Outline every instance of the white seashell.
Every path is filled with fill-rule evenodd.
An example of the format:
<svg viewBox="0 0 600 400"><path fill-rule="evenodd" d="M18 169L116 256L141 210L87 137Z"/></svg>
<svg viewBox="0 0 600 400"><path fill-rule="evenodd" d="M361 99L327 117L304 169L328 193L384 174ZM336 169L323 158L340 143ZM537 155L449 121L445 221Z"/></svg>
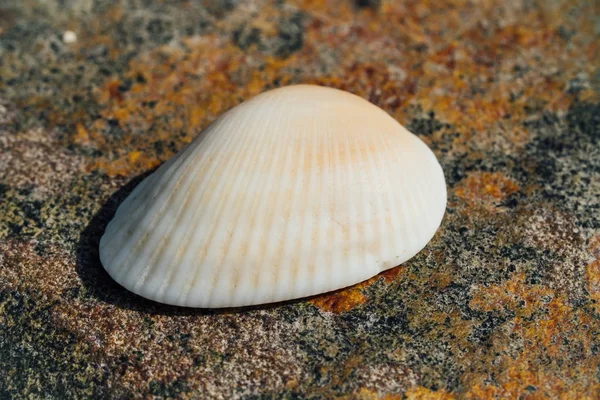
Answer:
<svg viewBox="0 0 600 400"><path fill-rule="evenodd" d="M358 283L411 258L426 245L440 225L446 207L446 188L443 172L430 148L382 110L359 97L343 91L311 85L299 85L268 91L226 112L184 149L142 182L120 206L100 242L100 258L108 273L125 288L146 298L167 304L195 307L233 307L281 301L323 293Z"/></svg>

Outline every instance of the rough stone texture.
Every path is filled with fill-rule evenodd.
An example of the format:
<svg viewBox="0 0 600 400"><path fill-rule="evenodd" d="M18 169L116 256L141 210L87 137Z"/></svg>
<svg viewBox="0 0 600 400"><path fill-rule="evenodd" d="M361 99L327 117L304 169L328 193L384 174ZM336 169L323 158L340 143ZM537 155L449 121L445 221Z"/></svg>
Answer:
<svg viewBox="0 0 600 400"><path fill-rule="evenodd" d="M470 0L436 1L269 1L5 0L0 3L0 398L333 398L415 398L422 399L481 398L600 398L600 30L597 1ZM116 207L144 175L175 153L223 111L266 89L298 82L324 84L353 92L380 106L423 138L438 156L447 176L449 201L443 225L426 249L407 263L360 285L315 298L261 307L219 311L182 309L154 304L127 292L109 278L98 261L98 239ZM77 33L77 42L67 44L61 39L66 29Z"/></svg>

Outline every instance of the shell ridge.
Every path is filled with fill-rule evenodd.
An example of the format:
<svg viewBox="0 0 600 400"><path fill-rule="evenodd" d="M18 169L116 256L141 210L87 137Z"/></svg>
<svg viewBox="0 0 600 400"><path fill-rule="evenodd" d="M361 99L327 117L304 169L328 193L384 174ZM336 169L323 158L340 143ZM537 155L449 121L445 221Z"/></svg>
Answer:
<svg viewBox="0 0 600 400"><path fill-rule="evenodd" d="M210 159L214 146L219 142L215 140L199 155L192 160L191 164L194 164L194 169L186 177L185 182L190 182L189 187L193 187L193 190L184 190L183 198L179 201L179 205L173 216L166 221L167 225L165 228L166 232L163 236L169 240L161 246L153 246L149 260L145 265L139 274L138 280L134 286L135 290L139 290L140 286L161 266L161 262L166 252L166 245L174 242L173 232L180 224L181 220L189 214L187 210L191 197L196 198L197 194L201 192L202 185L196 185L198 177L200 171L210 169L210 162L207 166L206 160ZM223 127L229 127L232 122L228 121ZM230 140L232 135L225 140ZM179 200L176 196L173 200ZM197 210L198 206L192 209Z"/></svg>
<svg viewBox="0 0 600 400"><path fill-rule="evenodd" d="M150 202L152 208L160 195L168 196L169 192L167 189L170 181L170 177L179 171L180 167L188 160L202 141L209 136L213 128L218 124L221 119L219 119L214 122L202 132L198 136L193 142L187 145L182 149L180 154L168 160L146 179L142 184L147 180L152 179L156 179L163 170L166 176L162 176L153 193ZM138 222L140 218L144 216L145 210L143 207L136 207L133 214L129 215L128 224L123 224L122 228L119 233L112 236L113 240L119 239L117 243L121 242L126 231ZM165 201L168 202L168 197Z"/></svg>
<svg viewBox="0 0 600 400"><path fill-rule="evenodd" d="M433 182L422 182L422 186L420 193L420 202L426 205L425 209L431 209L434 205L431 196L428 196L427 194L428 189ZM421 214L423 219L426 222L422 224L424 228L427 228L431 225L433 216L431 212L426 212ZM426 170L427 168L428 175L435 177L435 171L432 169L433 165L427 165ZM426 229L425 235L429 236L429 229Z"/></svg>
<svg viewBox="0 0 600 400"><path fill-rule="evenodd" d="M308 156L304 158L304 168L302 169L304 177L303 183L302 198L301 204L309 204L308 199L311 194L310 189L314 180L314 172L316 169L316 153L318 135L310 135L310 140ZM292 266L291 276L295 284L292 290L293 294L302 292L300 287L311 269L312 271L315 266L309 266L304 270L298 267L310 264L307 260L308 254L304 253L296 264ZM313 216L311 212L310 218L301 218L301 225L297 231L301 232L298 244L300 248L306 248L308 238L311 234L310 229L310 225L313 221ZM310 124L310 129L314 129L314 125ZM314 123L314 118L310 121Z"/></svg>
<svg viewBox="0 0 600 400"><path fill-rule="evenodd" d="M353 261L348 262L346 276L354 275L358 266L357 254L359 255L358 247L361 242L361 234L365 234L359 228L360 224L364 226L366 219L366 208L365 195L371 182L365 181L365 170L368 169L368 157L369 149L367 148L368 144L363 143L364 132L359 131L354 138L354 151L358 166L357 171L354 176L356 187L356 205L352 212L352 216L357 219L360 223L348 224L348 239L344 246L348 254L347 257ZM350 120L345 120L344 125L350 130ZM369 268L368 263L363 266ZM363 258L362 262L366 261Z"/></svg>
<svg viewBox="0 0 600 400"><path fill-rule="evenodd" d="M341 195L345 198L341 203L347 208L347 203L345 199L349 194L340 194L338 188L348 188L346 180L346 168L348 156L350 152L350 133L344 133L341 138L339 148L334 151L335 159L335 172L333 181L335 190L333 194L336 201L331 202L330 219L335 222L332 238L334 246L344 242L344 228L339 222L339 217L338 212L347 210L341 210L336 206ZM328 282L333 282L337 279L336 275L345 273L342 271L338 271L334 268L328 268L326 282L331 286ZM335 248L331 253L331 265L337 265L342 261L339 249Z"/></svg>
<svg viewBox="0 0 600 400"><path fill-rule="evenodd" d="M269 220L267 224L269 227L266 236L271 239L268 242L272 244L267 248L266 254L267 260L272 259L275 264L269 266L272 270L272 285L273 290L269 292L269 298L272 300L280 279L279 272L282 268L281 255L282 249L283 234L281 231L278 238L276 233L278 226L276 223L276 218L284 213L282 209L286 204L279 199L283 196L282 190L278 190L275 195L273 208L268 216ZM286 151L280 151L278 160L283 159L284 164L280 171L289 171L293 157L288 157L288 149L292 148L291 142L295 135L287 133L282 139L281 147ZM283 132L291 132L291 122L288 118L281 127ZM276 184L280 186L282 179L281 174L275 173ZM289 220L285 219L285 225L289 225ZM284 108L280 102L280 108ZM279 166L280 162L274 164Z"/></svg>
<svg viewBox="0 0 600 400"><path fill-rule="evenodd" d="M394 257L398 265L403 262L400 258L406 247L404 243L400 243L399 231L392 226L392 229L386 229L386 224L380 221L379 226L380 236L384 238L386 244L381 247L387 250L388 249L393 249L397 243L402 247L398 251L399 255L389 255ZM387 211L389 209L390 221L396 221L400 220L397 204L394 197L394 191L395 187L394 183L390 178L390 173L384 175L387 189L387 202L385 205ZM388 137L384 137L382 140L385 157L380 157L380 164L383 170L390 171L394 169L390 166L389 155L393 153L389 145ZM381 262L379 268L380 272L385 269L384 260L380 260ZM398 131L397 135L401 135L403 133ZM382 210L385 204L381 201L382 206ZM380 201L381 199L377 196Z"/></svg>
<svg viewBox="0 0 600 400"><path fill-rule="evenodd" d="M410 184L413 188L414 192L404 197L406 201L405 205L408 217L404 224L406 229L412 229L413 234L408 233L407 238L411 244L406 250L405 261L411 258L425 247L426 243L420 247L418 243L422 242L422 238L426 237L430 240L429 232L423 232L425 225L419 218L422 213L419 212L419 206L422 202L424 184L430 182L425 182L421 180L415 180L413 170L405 169L409 175L409 180ZM407 131L404 130L413 143L419 148L425 151L426 157L431 160L437 162L434 155L421 139ZM414 165L412 158L410 164Z"/></svg>
<svg viewBox="0 0 600 400"><path fill-rule="evenodd" d="M134 215L128 219L129 224L124 224L116 235L113 236L114 240L118 239L117 243L122 243L126 231L131 228L131 226L138 224L140 218L154 209L159 202L163 201L165 205L172 194L168 189L170 180L164 178L169 178L180 171L180 169L191 156L193 153L193 146L187 145L180 155L173 157L177 160L171 164L167 163L171 160L162 165L167 169L163 169L162 166L149 177L150 178L154 177L158 182L156 190L156 196L152 197L150 204L150 207L136 207ZM168 175L159 179L156 179L162 171L165 171ZM166 199L159 199L162 197L166 197ZM125 242L123 247L127 247ZM120 232L122 236L118 236Z"/></svg>
<svg viewBox="0 0 600 400"><path fill-rule="evenodd" d="M339 278L338 283L332 290L347 286L352 282L361 281L374 275L372 268L374 267L373 262L369 262L373 257L365 246L365 226L368 219L368 203L365 196L370 192L373 181L369 174L372 149L363 139L367 136L372 136L372 132L365 132L364 127L351 136L349 156L353 154L357 165L357 171L352 174L350 187L355 188L349 194L354 200L355 208L349 207L348 211L350 219L356 219L359 223L345 224L347 235L346 240L341 244L347 261L345 274ZM348 119L342 122L345 130L352 131L353 126L356 122ZM363 251L363 257L360 257L360 250L361 246Z"/></svg>
<svg viewBox="0 0 600 400"><path fill-rule="evenodd" d="M319 170L319 157L316 155L320 153L317 150L321 144L321 140L324 135L320 135L312 135L311 148L310 167L306 187L310 188L314 187L314 183L317 179L317 173ZM310 248L310 244L314 243L316 226L305 223L303 224L302 235L302 247L306 248L306 247ZM306 282L315 281L314 277L316 266L315 267L316 260L311 261L305 261L306 269L304 270L296 268L297 274L300 273L306 276ZM310 130L319 132L316 128L317 125L316 118L311 119ZM304 202L308 203L308 197L314 195L308 190L304 190L307 200ZM311 212L311 218L307 220L314 224L316 219ZM324 124L326 125L329 120L325 119ZM298 279L298 282L302 283L302 279ZM302 292L302 290L295 289L299 292ZM318 216L318 212L314 214Z"/></svg>
<svg viewBox="0 0 600 400"><path fill-rule="evenodd" d="M143 217L143 207L136 207L131 214L128 213L119 206L115 214L115 218L120 215L128 215L131 217L126 220L127 223L121 225L120 229L111 236L110 236L105 244L110 245L121 242L125 236L125 233ZM171 166L176 163L171 161L171 165L167 164L172 160L180 161L185 157L174 157L166 162L165 165L170 174L176 169ZM166 192L163 190L164 185L157 185L155 186L151 202L155 201L158 194ZM148 178L149 179L156 176L162 166L158 170L151 174ZM131 200L128 205L128 209L132 207L135 203L135 199ZM147 182L145 179L138 187ZM150 181L145 185L150 187ZM124 205L125 201L121 204Z"/></svg>
<svg viewBox="0 0 600 400"><path fill-rule="evenodd" d="M261 258L257 259L258 264L265 263L268 259L270 248L269 243L273 226L272 219L275 210L269 209L266 207L261 207L260 212L257 212L256 220L268 227L262 232L262 236L257 236L251 247L253 249L260 249L258 252ZM265 181L263 190L267 193L272 193L272 187L278 185L279 181L280 169L271 173ZM253 287L258 287L261 277L262 269L256 268L252 273L248 280L252 282ZM279 165L282 157L282 152L271 153L271 165ZM278 111L285 107L285 103L278 102L276 107L271 108L272 113L269 114L269 119L272 118L274 111ZM253 296L250 297L249 304L257 304L256 295L259 291L255 291ZM268 220L272 222L270 224L266 222ZM273 265L269 265L269 271Z"/></svg>
<svg viewBox="0 0 600 400"><path fill-rule="evenodd" d="M130 275L135 272L137 276L136 282L133 286L132 290L137 291L147 278L149 273L154 270L157 266L156 262L171 241L171 233L176 226L181 215L185 214L185 210L192 192L191 190L184 190L178 191L177 188L181 186L190 187L189 183L194 182L194 178L203 167L203 163L198 161L209 154L205 151L200 154L197 154L189 160L188 166L184 169L173 190L174 195L169 197L166 201L176 208L174 212L167 213L167 207L161 207L159 211L151 215L150 226L146 231L147 235L135 244L134 251L138 249L142 240L146 239L151 251L142 252L142 256L135 261L138 268L131 268ZM154 233L158 230L165 233L159 237Z"/></svg>
<svg viewBox="0 0 600 400"><path fill-rule="evenodd" d="M376 186L384 188L385 194L385 202L383 196L375 196L375 204L374 209L379 210L386 210L392 221L393 219L390 204L390 195L392 187L389 181L388 174L377 174L376 171L388 171L383 166L385 162L383 160L388 157L386 135L382 135L378 138L377 147L382 149L378 156L372 158L373 164L370 169L371 173L370 181L376 182ZM390 244L394 239L392 238L393 230L386 234L385 229L385 220L379 219L377 213L369 218L374 224L371 228L371 237L376 236L382 238L379 248L374 248L370 240L367 245L377 264L378 273L381 271L381 264L386 253L392 247ZM379 260L374 253L380 254Z"/></svg>
<svg viewBox="0 0 600 400"><path fill-rule="evenodd" d="M184 252L181 262L177 266L179 281L174 280L182 289L177 295L177 303L187 304L189 297L198 284L198 276L206 270L210 272L213 266L206 263L214 233L217 228L216 217L211 223L211 217L220 216L224 201L220 201L232 184L227 182L227 179L219 179L212 183L218 173L226 177L231 176L232 172L237 169L243 158L243 153L238 151L231 157L226 157L231 151L232 147L240 137L244 146L252 140L251 135L242 135L247 129L248 114L243 112L245 105L232 114L232 118L229 122L228 127L244 126L243 130L230 135L232 139L225 142L219 142L221 152L215 152L215 157L211 160L212 166L209 175L204 177L207 183L198 200L198 204L204 205L198 218L192 222L188 243L199 243L198 248ZM191 269L189 278L181 278L189 276L180 272Z"/></svg>
<svg viewBox="0 0 600 400"><path fill-rule="evenodd" d="M342 155L346 154L346 144L348 139L348 135L343 135L336 148L332 148L332 161L334 168L332 169L331 186L333 189L330 195L332 196L332 200L329 205L328 214L328 219L334 223L331 226L332 231L328 240L335 244L338 240L338 236L341 235L341 231L335 221L337 221L336 210L337 199L339 198L338 188L342 187L343 161ZM334 268L327 267L324 271L324 281L332 281L334 278ZM338 253L334 251L329 253L327 258L329 261L328 265L335 265L336 259ZM332 146L336 146L335 145L332 140Z"/></svg>
<svg viewBox="0 0 600 400"><path fill-rule="evenodd" d="M411 176L413 181L414 191L408 198L410 199L411 207L411 222L408 224L416 231L414 236L419 243L425 235L423 229L426 227L422 220L422 216L423 214L421 205L424 203L423 198L424 181L419 179L415 179L414 172ZM425 145L419 140L422 143L418 143L419 147ZM431 155L426 152L428 157Z"/></svg>
<svg viewBox="0 0 600 400"><path fill-rule="evenodd" d="M300 201L303 184L303 170L300 162L294 166L294 171L291 179L290 180L291 194L290 192L291 201L287 208L287 220L293 215L298 215L297 206ZM285 285L285 290L282 288L283 293L292 293L293 291L294 280L293 267L300 261L293 252L284 265L286 265L287 285ZM291 248L297 245L296 241L292 235L289 235L290 227L288 223L284 228L284 242L283 246L285 255L286 253L287 255ZM305 160L306 156L306 146L300 146L297 156L297 160Z"/></svg>
<svg viewBox="0 0 600 400"><path fill-rule="evenodd" d="M330 234L325 236L324 241L333 241L335 244L336 234L339 230L336 223L334 222L335 216L335 208L337 192L339 183L338 184L341 171L340 148L348 137L345 135L338 146L332 135L332 137L329 142L329 150L328 148L329 157L332 166L329 177L332 184L327 185L327 182L324 182L325 189L324 192L328 193L329 201L327 205L327 210L324 210L330 222ZM324 259L324 268L323 272L325 281L331 280L332 268L329 266L334 265L335 252L326 252ZM328 129L333 129L332 125L329 125Z"/></svg>
<svg viewBox="0 0 600 400"><path fill-rule="evenodd" d="M153 218L146 229L140 229L136 226L135 234L131 235L120 247L121 251L114 255L113 262L118 265L128 265L131 258L137 252L148 236L153 230L158 218ZM176 190L172 189L164 191L165 199L161 202L157 200L145 212L149 215L162 215L169 203L169 200L175 195ZM188 162L194 151L190 151L186 154L184 153L185 160L179 164L174 174L179 176L174 185L176 185L185 177L188 170L192 164ZM124 276L120 276L121 279L128 279L130 275L136 269L132 268ZM132 242L135 243L133 249L127 250ZM125 260L121 259L125 256ZM154 211L156 207L158 210ZM168 189L169 185L165 188Z"/></svg>
<svg viewBox="0 0 600 400"><path fill-rule="evenodd" d="M260 143L264 143L263 139L268 133L269 129L264 129L261 137L254 140L247 149L251 155L247 158L247 162L256 165L257 154L259 153ZM269 156L265 157L261 165L266 165L268 161L270 167L277 165L275 154L277 153L275 150L279 142L275 137L270 144L269 150L266 152ZM220 270L230 250L232 239L226 241L225 246L222 251L221 258L216 264L216 269ZM245 210L244 207L239 207L234 211L235 215L233 221L233 226L237 226L243 210ZM231 272L233 275L232 280L238 279L234 277L240 272L241 263L231 266L232 270ZM279 108L277 105L268 110L270 111L263 121L269 121ZM241 193L247 193L250 186L253 182L247 180L241 184L245 185ZM211 285L211 290L214 290L218 286L218 283L224 276L216 276L217 281ZM250 231L254 231L254 226L250 225ZM257 263L261 264L265 261L264 258ZM209 299L212 299L212 291L209 295ZM254 268L255 266L251 264L250 268ZM231 293L229 294L233 294L233 289L230 289ZM260 197L255 195L255 200Z"/></svg>
<svg viewBox="0 0 600 400"><path fill-rule="evenodd" d="M250 263L250 266L245 268L243 263L239 263L235 266L234 277L232 280L232 298L236 300L239 296L243 296L243 289L245 285L239 286L238 285L244 275L252 272L254 265ZM263 199L259 196L255 195L251 202L247 206L243 211L249 211L251 215L250 219L248 222L248 228L250 232L254 232L257 215L256 209L259 201ZM245 238L243 237L237 240L242 242L242 247L246 250L240 254L240 258L245 257L248 251L250 244L251 238ZM262 156L259 170L263 170L269 160L270 162L269 167L274 163L274 157ZM266 128L257 143L262 142L263 138L268 133ZM268 155L272 154L272 148L276 145L274 140L273 144L266 153ZM258 144L253 150L253 155L257 154L259 150ZM242 233L236 232L237 236L242 236ZM247 183L250 185L251 181Z"/></svg>
<svg viewBox="0 0 600 400"><path fill-rule="evenodd" d="M413 247L413 236L410 231L412 221L410 216L411 200L412 196L409 194L400 198L397 197L397 201L401 216L401 227L402 237L407 241L403 252ZM410 170L406 168L398 176L399 180L398 185L401 187L410 187ZM400 154L395 154L395 164L402 165L404 164ZM402 155L405 160L408 155Z"/></svg>
<svg viewBox="0 0 600 400"><path fill-rule="evenodd" d="M215 231L218 227L218 221L224 212L225 201L222 201L223 193L227 192L238 183L243 174L238 174L237 178L233 180L222 179L213 191L208 191L203 194L202 203L206 202L206 209L213 212L207 213L195 223L199 226L205 225L206 218L212 218L213 221L207 227L205 235L206 239L202 241L202 245L194 252L194 256L190 260L190 264L199 264L200 266L193 271L191 278L184 283L184 287L180 294L179 301L186 304L192 292L192 289L196 287L199 274L206 269L200 261L206 260L215 235ZM225 164L224 168L218 171L225 177L229 177L232 171L239 171L239 167L243 160L243 151L238 151L233 160L224 160L224 156L221 154L220 158ZM248 113L241 113L241 121L236 120L235 125L244 127L244 131L250 131L250 127L256 126L261 118L256 118L249 124L247 124L249 117ZM238 148L245 149L255 138L250 134L242 135L242 142L238 144ZM212 281L216 272L213 267L212 275L205 279ZM207 293L203 297L203 302L211 301ZM195 230L194 239L198 234L198 230ZM219 169L215 167L215 172Z"/></svg>
<svg viewBox="0 0 600 400"><path fill-rule="evenodd" d="M285 155L286 163L284 170L292 171L289 178L290 188L286 194L282 207L284 208L282 219L287 222L284 224L283 229L276 247L277 251L274 256L274 259L280 259L281 278L276 271L275 281L279 281L277 285L273 285L272 298L278 298L279 294L278 290L282 291L283 288L288 286L292 280L289 277L290 264L296 261L292 258L284 256L288 254L290 243L289 239L290 237L289 232L291 224L290 219L298 197L297 192L299 178L298 180L300 170L299 165L293 165L292 162L294 159L294 144L297 139L295 136L289 135L286 142L286 151ZM301 148L297 154L301 155L298 159L302 159L303 149ZM286 130L291 125L288 121Z"/></svg>
<svg viewBox="0 0 600 400"><path fill-rule="evenodd" d="M192 203L194 206L189 213L180 215L177 221L173 226L178 225L180 219L185 217L185 222L190 221L186 228L177 233L173 240L175 242L181 241L174 258L170 260L166 260L165 268L166 274L163 278L163 282L159 286L156 292L157 297L162 296L166 288L172 282L175 272L179 272L179 264L181 259L188 249L194 232L199 225L191 221L198 221L197 215L201 212L202 208L198 206L202 197L209 189L210 178L217 168L219 164L216 159L216 153L214 150L221 142L216 140L209 145L204 153L207 157L197 161L202 164L206 172L202 179L202 183L194 185L194 192ZM235 140L236 136L230 133L224 140L223 144L227 146ZM225 130L229 128L234 122L228 121L221 129ZM157 266L162 266L163 257L160 257L157 262ZM197 178L194 183L198 180Z"/></svg>
<svg viewBox="0 0 600 400"><path fill-rule="evenodd" d="M427 219L430 222L426 225L431 228L427 231L427 237L432 239L442 222L446 207L447 197L446 191L445 189L440 197L429 196L427 197L428 203L428 208L434 210L438 209L438 201L442 212L442 216L435 215L432 213L426 213ZM433 152L427 146L427 150L431 151L433 160L434 162L429 165L430 174L433 178L434 182L430 182L430 186L435 185L445 186L445 179L441 165L437 162L437 158Z"/></svg>
<svg viewBox="0 0 600 400"><path fill-rule="evenodd" d="M362 237L359 237L359 243L362 243L362 248L364 255L364 264L375 270L373 275L378 273L378 266L376 263L376 258L372 252L370 242L374 232L373 221L378 225L381 221L378 215L373 215L375 209L372 203L368 199L375 192L374 187L378 185L381 173L376 174L376 154L375 150L380 147L375 144L379 144L379 139L384 135L376 135L371 132L364 132L363 138L363 142L372 142L369 144L363 144L365 159L365 168L361 169L364 181L368 186L368 190L361 190L361 200L363 204L363 212ZM365 135L369 136L369 140L364 140ZM381 196L375 196L378 202Z"/></svg>
<svg viewBox="0 0 600 400"><path fill-rule="evenodd" d="M318 183L318 177L324 181L324 175L328 172L327 153L322 151L317 151L323 156L315 158L315 162L314 173L311 180ZM316 258L309 265L307 275L312 278L312 284L309 285L305 295L315 294L315 286L318 279L316 279L321 273L324 266L318 264L318 258ZM320 149L326 149L328 140L331 138L331 122L328 117L323 124L325 134L319 135L315 135L317 138L317 147ZM323 208L326 203L324 199L326 191L319 189L317 205L317 216L323 215ZM318 248L319 242L319 226L318 222L313 228L310 239L311 247ZM316 119L313 119L311 129L318 132L320 127Z"/></svg>
<svg viewBox="0 0 600 400"><path fill-rule="evenodd" d="M331 145L333 134L331 133L332 129L330 120L326 119L323 124L323 131L326 133L320 136L322 137L321 145L323 149L321 160L321 179L322 183L318 191L318 215L327 215L325 208L329 205L329 192L326 184L331 173ZM329 266L320 258L327 257L327 252L321 252L317 256L312 267L311 275L314 276L307 292L311 294L319 291L316 287L318 280L314 277L322 274ZM317 249L320 243L325 243L327 239L324 227L319 228L317 225L316 231L312 238L313 241L312 246ZM312 129L317 129L317 124L313 123Z"/></svg>

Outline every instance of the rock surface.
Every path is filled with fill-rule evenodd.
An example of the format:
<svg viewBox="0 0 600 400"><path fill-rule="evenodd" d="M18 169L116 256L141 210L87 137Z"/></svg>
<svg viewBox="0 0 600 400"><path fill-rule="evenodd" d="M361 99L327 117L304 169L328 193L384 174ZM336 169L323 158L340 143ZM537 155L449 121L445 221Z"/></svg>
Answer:
<svg viewBox="0 0 600 400"><path fill-rule="evenodd" d="M388 1L322 2L308 1L115 1L10 0L0 3L0 398L333 398L600 398L600 36L597 4L585 1ZM447 175L449 202L443 225L427 248L411 261L359 285L314 298L269 306L215 311L167 307L136 297L111 281L98 261L98 240L116 207L145 175L180 149L222 112L263 90L292 83L316 83L351 91L378 105L426 141L438 157Z"/></svg>

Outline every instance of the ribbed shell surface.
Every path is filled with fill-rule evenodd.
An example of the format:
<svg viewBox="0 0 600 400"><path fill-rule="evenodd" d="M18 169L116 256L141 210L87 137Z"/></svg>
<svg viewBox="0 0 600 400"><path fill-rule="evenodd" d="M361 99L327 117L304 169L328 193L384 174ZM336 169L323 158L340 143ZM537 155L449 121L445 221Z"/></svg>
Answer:
<svg viewBox="0 0 600 400"><path fill-rule="evenodd" d="M107 272L121 285L139 295L162 303L195 307L232 307L280 301L322 293L357 283L410 259L426 245L440 225L446 207L446 188L443 171L429 148L382 110L359 97L339 90L309 85L297 85L266 92L226 112L184 149L142 182L119 207L100 241L100 258Z"/></svg>

